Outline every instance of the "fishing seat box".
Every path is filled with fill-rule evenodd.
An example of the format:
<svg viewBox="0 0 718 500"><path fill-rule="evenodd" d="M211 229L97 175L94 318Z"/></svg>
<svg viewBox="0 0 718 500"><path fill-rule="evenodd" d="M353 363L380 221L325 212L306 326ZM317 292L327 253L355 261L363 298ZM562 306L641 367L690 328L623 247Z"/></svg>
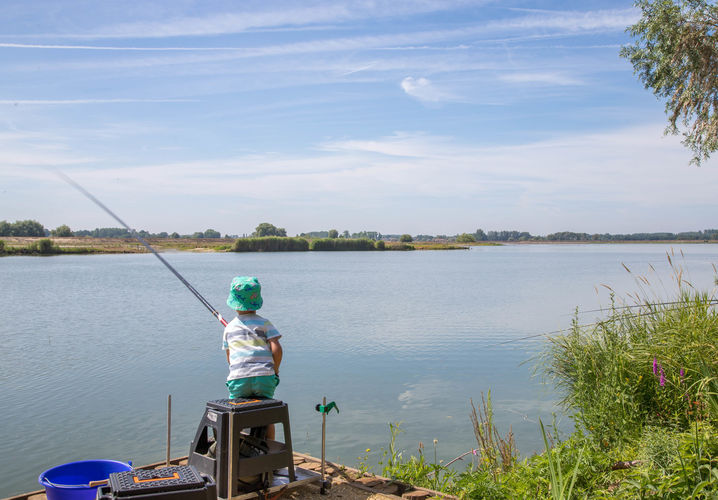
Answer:
<svg viewBox="0 0 718 500"><path fill-rule="evenodd" d="M290 481L296 481L290 430L288 405L280 400L255 398L240 398L208 401L203 416L191 445L187 464L195 466L197 470L213 477L217 486L217 494L219 498L228 498L227 493L229 480L231 476L231 491L229 497L233 497L239 494L264 489L273 483L273 474L281 470L280 476L286 475ZM267 439L265 432L268 425L277 423L282 424L284 442ZM278 427L275 432L278 440L280 433Z"/></svg>
<svg viewBox="0 0 718 500"><path fill-rule="evenodd" d="M173 466L152 470L142 470L138 469L113 473L109 475L108 485L97 488L96 500L158 500L162 499L173 500L216 500L217 496L215 481L208 475L202 474L193 466Z"/></svg>

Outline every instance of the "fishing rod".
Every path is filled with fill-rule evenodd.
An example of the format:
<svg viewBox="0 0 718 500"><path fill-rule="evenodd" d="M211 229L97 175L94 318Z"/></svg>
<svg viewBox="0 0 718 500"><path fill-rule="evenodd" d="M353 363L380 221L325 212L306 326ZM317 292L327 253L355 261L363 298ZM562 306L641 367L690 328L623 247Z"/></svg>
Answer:
<svg viewBox="0 0 718 500"><path fill-rule="evenodd" d="M129 226L106 206L94 196L73 180L59 170L55 170L56 174L67 183L79 191L116 220L136 239L163 263L220 322L223 326L227 326L227 322L217 310L176 270L145 240L133 229Z"/></svg>

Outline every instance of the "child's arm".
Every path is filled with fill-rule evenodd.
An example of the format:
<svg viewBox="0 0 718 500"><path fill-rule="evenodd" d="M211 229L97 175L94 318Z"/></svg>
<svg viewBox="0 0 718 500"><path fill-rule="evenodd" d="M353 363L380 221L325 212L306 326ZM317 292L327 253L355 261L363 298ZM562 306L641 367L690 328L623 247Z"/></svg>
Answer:
<svg viewBox="0 0 718 500"><path fill-rule="evenodd" d="M226 352L226 356L228 364L230 364L230 351L231 350L227 349L224 351Z"/></svg>
<svg viewBox="0 0 718 500"><path fill-rule="evenodd" d="M274 368L275 374L279 374L279 368L282 360L283 352L279 339L273 339L268 340L269 347L272 354L274 364Z"/></svg>

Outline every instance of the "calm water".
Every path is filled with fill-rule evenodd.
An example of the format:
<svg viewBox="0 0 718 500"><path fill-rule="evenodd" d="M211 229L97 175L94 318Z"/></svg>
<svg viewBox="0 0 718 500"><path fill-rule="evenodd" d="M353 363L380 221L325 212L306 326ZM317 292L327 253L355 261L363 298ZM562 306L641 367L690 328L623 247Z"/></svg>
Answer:
<svg viewBox="0 0 718 500"><path fill-rule="evenodd" d="M499 346L498 342L568 327L575 306L587 311L606 304L608 291L600 284L609 284L622 296L639 288L620 263L649 278L664 297L673 289L665 252L675 247L659 245L534 245L473 248L469 251L386 253L208 254L170 253L164 256L223 314L230 314L224 302L231 277L238 274L258 275L264 287L265 306L261 311L282 331L285 354L277 396L290 404L294 449L319 456L321 417L313 408L323 397L336 401L342 413L328 416L327 456L354 467L370 447L369 462L376 462L389 439L389 422L402 421L398 445L412 453L420 441L438 440L439 457L448 460L475 446L469 415L470 400L491 389L500 428L512 426L523 454L542 448L537 418L550 420L556 396L532 376L532 363L524 363L543 345L541 340L521 340ZM2 411L0 450L0 497L40 488L36 476L53 465L81 459L127 459L141 464L165 459L166 395L173 396L172 456L186 455L206 401L225 397L226 364L221 347L221 326L165 267L150 255L16 257L0 259L0 407ZM684 245L685 258L677 257L695 286L712 290L718 245ZM599 313L581 314L583 323L593 322Z"/></svg>

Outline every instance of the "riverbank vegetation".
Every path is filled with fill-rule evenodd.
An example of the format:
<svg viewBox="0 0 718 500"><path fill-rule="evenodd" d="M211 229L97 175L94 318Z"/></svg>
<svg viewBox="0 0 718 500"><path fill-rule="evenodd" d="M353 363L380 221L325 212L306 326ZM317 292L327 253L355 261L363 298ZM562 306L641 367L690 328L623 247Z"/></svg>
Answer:
<svg viewBox="0 0 718 500"><path fill-rule="evenodd" d="M465 249L467 247L443 243L424 242L416 244L364 239L319 239L309 240L304 238L268 236L270 237L239 238L235 240L220 238L181 238L173 239L148 237L143 239L158 251L225 252L283 252L306 251L353 251L439 250ZM48 255L92 253L145 253L149 251L135 238L54 237L50 238L26 237L6 237L0 240L0 256L23 255Z"/></svg>
<svg viewBox="0 0 718 500"><path fill-rule="evenodd" d="M79 254L102 253L102 250L90 247L61 247L52 240L48 238L40 238L23 245L17 245L13 246L7 245L4 240L0 240L0 256L7 255L40 255Z"/></svg>
<svg viewBox="0 0 718 500"><path fill-rule="evenodd" d="M431 453L419 442L417 453L407 457L395 445L400 428L395 424L390 424L390 443L380 462L381 474L413 485L428 487L466 498L626 498L716 498L718 494L718 316L716 294L695 290L676 268L674 275L678 289L670 300L651 294L649 280L642 276L637 279L645 293L637 294L629 305L612 302L604 319L592 325L580 325L576 317L569 332L549 339L542 354L535 359L538 373L558 388L563 397L561 403L574 422L575 432L563 439L553 425L537 424L537 433L543 433L545 452L524 459L518 456L511 431L502 436L495 426L490 392L480 405L473 405L471 417L477 446L464 455L472 462L462 471L436 460L437 441Z"/></svg>

